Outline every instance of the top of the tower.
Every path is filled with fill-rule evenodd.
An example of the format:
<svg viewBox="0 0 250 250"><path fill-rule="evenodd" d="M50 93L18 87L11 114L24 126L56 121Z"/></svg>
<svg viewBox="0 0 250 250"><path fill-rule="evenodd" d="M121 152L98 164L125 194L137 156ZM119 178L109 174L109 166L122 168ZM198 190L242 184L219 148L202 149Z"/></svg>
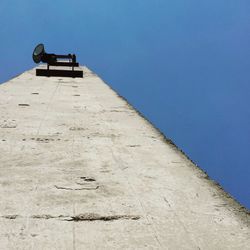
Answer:
<svg viewBox="0 0 250 250"><path fill-rule="evenodd" d="M42 76L71 77L75 78L76 77L83 77L83 71L81 70L75 70L75 67L79 67L79 63L77 62L76 61L76 55L74 54L61 55L48 53L45 52L45 49L43 44L38 44L35 48L32 55L33 61L36 63L41 63L39 62L47 63L47 69L37 69L36 71L36 75L38 76ZM51 69L50 66L62 67L70 67L71 69L72 70L58 69Z"/></svg>

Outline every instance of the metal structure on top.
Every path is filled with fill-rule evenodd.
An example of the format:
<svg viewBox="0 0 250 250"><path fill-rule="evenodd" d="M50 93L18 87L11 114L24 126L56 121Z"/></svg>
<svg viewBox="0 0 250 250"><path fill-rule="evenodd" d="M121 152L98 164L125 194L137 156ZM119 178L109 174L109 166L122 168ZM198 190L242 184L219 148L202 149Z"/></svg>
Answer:
<svg viewBox="0 0 250 250"><path fill-rule="evenodd" d="M48 53L45 52L45 49L43 44L38 44L35 48L32 55L33 61L36 63L41 63L39 62L47 63L47 69L36 69L36 75L39 76L45 76L49 77L51 76L72 77L83 77L83 71L81 70L75 70L75 67L79 67L79 63L77 62L76 61L76 55L74 54L60 55ZM50 66L59 66L68 67L72 68L70 70L60 69L51 69ZM57 59L61 59L60 61Z"/></svg>

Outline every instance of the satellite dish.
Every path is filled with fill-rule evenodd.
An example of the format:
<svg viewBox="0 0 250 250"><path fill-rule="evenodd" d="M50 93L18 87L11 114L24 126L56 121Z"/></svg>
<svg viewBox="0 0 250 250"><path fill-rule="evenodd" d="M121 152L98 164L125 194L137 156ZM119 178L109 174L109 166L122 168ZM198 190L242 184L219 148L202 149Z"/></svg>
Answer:
<svg viewBox="0 0 250 250"><path fill-rule="evenodd" d="M41 62L43 57L45 53L44 45L42 44L38 44L35 48L33 52L32 58L33 56L33 60L35 63L39 63Z"/></svg>

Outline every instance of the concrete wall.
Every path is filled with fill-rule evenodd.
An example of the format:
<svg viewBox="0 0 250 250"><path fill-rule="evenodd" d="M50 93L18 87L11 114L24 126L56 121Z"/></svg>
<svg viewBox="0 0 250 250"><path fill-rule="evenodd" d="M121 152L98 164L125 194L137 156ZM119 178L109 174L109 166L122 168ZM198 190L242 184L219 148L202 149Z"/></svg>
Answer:
<svg viewBox="0 0 250 250"><path fill-rule="evenodd" d="M165 140L161 134L146 121L130 106L93 73L84 67L84 79L35 77L35 70L30 70L0 86L0 205L0 249L218 249L250 249L249 213L217 186L173 145Z"/></svg>

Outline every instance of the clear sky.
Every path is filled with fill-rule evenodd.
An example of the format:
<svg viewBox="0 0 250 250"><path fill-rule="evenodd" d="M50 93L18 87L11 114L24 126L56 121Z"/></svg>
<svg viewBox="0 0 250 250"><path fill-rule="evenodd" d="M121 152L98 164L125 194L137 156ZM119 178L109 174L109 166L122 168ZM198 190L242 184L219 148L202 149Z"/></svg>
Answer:
<svg viewBox="0 0 250 250"><path fill-rule="evenodd" d="M35 66L31 57L34 46L41 42L45 44L47 52L56 53L76 53L79 62L91 68L141 112L168 137L172 139L187 155L246 207L250 208L250 98L250 0L244 0L90 0L52 0L0 0L0 34L1 38L0 57L0 82L3 82L26 70Z"/></svg>

